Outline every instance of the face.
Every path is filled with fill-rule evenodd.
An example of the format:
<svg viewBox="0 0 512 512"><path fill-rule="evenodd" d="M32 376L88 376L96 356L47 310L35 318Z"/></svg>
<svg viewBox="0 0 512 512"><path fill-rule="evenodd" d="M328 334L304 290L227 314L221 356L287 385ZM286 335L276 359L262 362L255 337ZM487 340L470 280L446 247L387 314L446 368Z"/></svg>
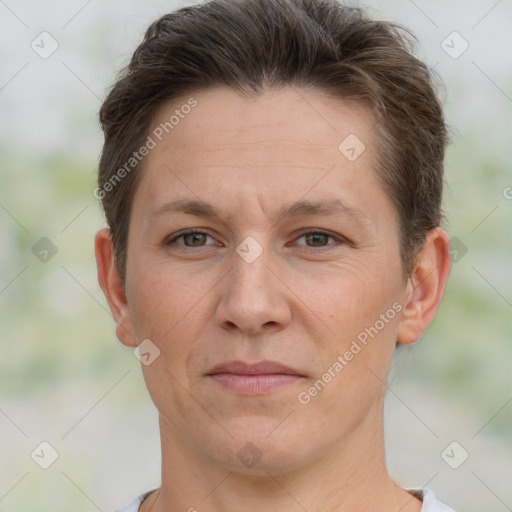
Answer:
<svg viewBox="0 0 512 512"><path fill-rule="evenodd" d="M242 466L244 461L259 459L262 469L291 468L365 441L381 420L384 385L395 346L406 289L400 257L397 215L374 170L377 157L373 115L362 105L341 102L318 92L288 88L267 91L257 98L243 98L230 90L218 88L193 95L198 104L149 152L134 200L129 229L126 287L129 320L124 327L138 343L149 339L161 354L143 370L148 389L169 434L199 455L227 466ZM151 131L168 121L180 102L175 101L157 111Z"/></svg>

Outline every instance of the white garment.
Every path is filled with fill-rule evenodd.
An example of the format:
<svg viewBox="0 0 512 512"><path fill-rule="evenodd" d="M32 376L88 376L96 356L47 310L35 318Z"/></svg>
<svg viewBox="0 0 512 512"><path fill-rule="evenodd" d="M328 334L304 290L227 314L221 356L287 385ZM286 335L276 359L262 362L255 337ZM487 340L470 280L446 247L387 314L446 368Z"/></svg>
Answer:
<svg viewBox="0 0 512 512"><path fill-rule="evenodd" d="M454 510L438 501L434 493L428 488L422 489L405 489L416 496L423 501L423 505L420 512L454 512ZM140 506L145 497L152 493L154 489L141 495L136 498L131 502L115 512L138 512Z"/></svg>

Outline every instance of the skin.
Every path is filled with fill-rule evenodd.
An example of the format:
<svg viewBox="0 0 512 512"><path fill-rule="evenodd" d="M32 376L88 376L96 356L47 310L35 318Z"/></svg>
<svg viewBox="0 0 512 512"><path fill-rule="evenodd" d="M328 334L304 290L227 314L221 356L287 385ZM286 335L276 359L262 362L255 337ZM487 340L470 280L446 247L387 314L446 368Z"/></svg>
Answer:
<svg viewBox="0 0 512 512"><path fill-rule="evenodd" d="M421 502L396 484L387 472L384 455L383 410L385 384L397 340L405 344L414 343L427 328L439 306L450 269L448 236L441 227L430 231L410 276L405 276L400 257L397 215L375 172L376 153L373 115L365 106L333 99L318 91L287 88L267 90L257 98L241 97L229 89L217 88L194 94L199 104L148 154L131 213L125 287L115 267L108 228L97 232L95 244L99 281L114 316L118 340L131 348L148 338L160 349L160 356L142 368L149 392L159 412L162 454L162 486L142 504L141 511L301 511L420 511ZM214 365L235 359L251 362L274 360L295 368L303 377L284 387L252 397L223 388L206 375ZM402 310L381 329L308 404L299 403L298 394L309 389L366 328L372 326L396 302ZM358 215L343 210L329 215L311 214L277 220L279 208L300 200L324 201L338 198L358 209ZM208 201L220 211L216 218L158 210L163 204L178 198ZM355 161L349 161L337 147L352 132L367 148ZM235 250L250 235L264 251L248 264ZM236 455L248 442L255 446L261 460L246 467ZM183 99L162 106L155 115L153 128L166 121ZM171 239L187 228L200 228L208 234ZM303 235L304 229L328 231L327 236Z"/></svg>

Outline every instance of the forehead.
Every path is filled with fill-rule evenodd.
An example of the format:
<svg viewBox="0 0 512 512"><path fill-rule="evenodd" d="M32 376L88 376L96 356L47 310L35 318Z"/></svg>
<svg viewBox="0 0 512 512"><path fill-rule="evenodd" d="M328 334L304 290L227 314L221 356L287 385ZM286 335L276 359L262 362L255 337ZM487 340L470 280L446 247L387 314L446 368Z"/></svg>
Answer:
<svg viewBox="0 0 512 512"><path fill-rule="evenodd" d="M150 131L164 132L158 146L161 151L165 151L172 145L173 151L189 151L192 146L197 150L188 157L202 157L197 153L205 150L221 152L226 149L230 151L230 156L245 155L252 149L264 163L267 156L274 161L278 155L285 158L304 153L329 155L337 159L340 155L339 143L350 135L355 136L367 147L372 145L374 121L373 115L364 104L335 99L320 91L285 87L277 89L267 89L255 96L243 96L230 89L220 87L211 89L170 102L160 107L156 113ZM192 109L185 108L192 98L197 105ZM176 124L169 127L171 117ZM183 110L179 119L174 114L178 114Z"/></svg>
<svg viewBox="0 0 512 512"><path fill-rule="evenodd" d="M374 171L376 160L374 119L370 110L363 104L335 99L321 92L287 87L279 89L268 89L258 96L247 97L225 88L216 88L181 97L161 106L155 114L148 135L155 140L155 145L143 163L143 174L135 200L154 207L169 201L174 196L213 201L229 201L237 207L230 214L235 216L245 214L243 206L257 201L262 209L305 197L314 201L322 200L327 192L331 199L336 197L335 191L342 192L347 203L354 203L369 194L371 187L382 197L383 193ZM377 203L366 205L375 210Z"/></svg>

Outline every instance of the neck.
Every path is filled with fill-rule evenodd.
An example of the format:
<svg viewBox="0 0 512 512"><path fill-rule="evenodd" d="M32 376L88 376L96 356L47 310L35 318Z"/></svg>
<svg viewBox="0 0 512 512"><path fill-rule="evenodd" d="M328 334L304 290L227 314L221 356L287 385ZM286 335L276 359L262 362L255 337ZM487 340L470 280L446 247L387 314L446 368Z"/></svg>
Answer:
<svg viewBox="0 0 512 512"><path fill-rule="evenodd" d="M141 512L233 512L241 510L249 512L265 512L269 510L321 512L368 512L378 510L385 512L420 512L422 502L397 486L387 472L384 451L381 403L378 411L370 412L363 425L359 425L348 439L343 439L324 453L317 453L315 458L285 471L261 470L253 468L254 472L240 472L224 467L208 456L187 445L176 434L165 418L160 417L160 426L162 450L162 487L150 496L141 507Z"/></svg>

